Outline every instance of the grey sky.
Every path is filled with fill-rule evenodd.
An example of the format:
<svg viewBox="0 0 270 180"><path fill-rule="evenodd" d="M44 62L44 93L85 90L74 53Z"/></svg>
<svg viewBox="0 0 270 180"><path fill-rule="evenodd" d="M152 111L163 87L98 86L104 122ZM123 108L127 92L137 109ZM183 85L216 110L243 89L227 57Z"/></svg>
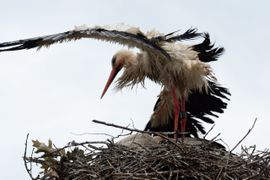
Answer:
<svg viewBox="0 0 270 180"><path fill-rule="evenodd" d="M209 137L213 137L220 132L222 138L232 148L244 135L251 126L256 116L258 121L253 131L242 144L251 145L255 144L261 149L270 148L269 133L269 91L270 63L268 50L270 38L269 34L270 30L269 21L270 14L268 1L216 1L212 0L204 1L176 1L139 0L135 1L120 0L112 1L98 0L94 1L80 0L75 1L59 0L35 1L37 0L21 1L10 0L1 3L0 42L61 32L72 29L76 25L88 24L93 25L113 24L122 22L139 27L143 30L157 29L162 32L169 32L180 29L185 30L191 27L196 27L201 31L207 31L216 44L225 47L226 51L219 61L212 64L220 83L230 89L232 96L227 109L216 122L216 126ZM143 129L152 112L153 105L160 90L160 86L147 81L146 89L140 88L116 92L110 88L104 99L100 100L101 93L110 71L110 63L112 55L118 50L124 47L94 40L82 40L80 41L51 46L49 49L33 50L5 53L0 54L0 110L1 127L0 136L2 146L0 168L5 171L0 173L0 179L29 179L23 166L22 156L26 134L30 132L30 139L38 139L46 142L50 137L56 145L61 146L74 139L79 141L107 138L102 136L76 136L70 133L97 132L116 134L120 131L91 123L92 118L127 126L133 120L137 128Z"/></svg>

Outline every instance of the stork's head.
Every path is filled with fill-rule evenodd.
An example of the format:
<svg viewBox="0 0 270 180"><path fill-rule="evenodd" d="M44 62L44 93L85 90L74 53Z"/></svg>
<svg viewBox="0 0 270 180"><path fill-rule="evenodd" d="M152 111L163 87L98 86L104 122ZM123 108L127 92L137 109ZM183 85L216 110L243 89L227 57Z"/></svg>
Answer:
<svg viewBox="0 0 270 180"><path fill-rule="evenodd" d="M120 50L113 56L111 64L112 64L112 69L106 84L102 93L101 98L104 96L107 90L114 79L119 72L123 67L126 68L132 64L134 64L135 59L136 61L136 56L133 52L126 50Z"/></svg>

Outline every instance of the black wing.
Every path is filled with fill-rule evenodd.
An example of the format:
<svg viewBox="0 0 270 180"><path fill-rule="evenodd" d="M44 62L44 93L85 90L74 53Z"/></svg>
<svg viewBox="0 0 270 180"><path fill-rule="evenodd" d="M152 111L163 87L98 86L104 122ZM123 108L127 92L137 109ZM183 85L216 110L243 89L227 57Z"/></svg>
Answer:
<svg viewBox="0 0 270 180"><path fill-rule="evenodd" d="M154 42L173 42L171 43L178 41L190 40L195 39L202 36L203 35L202 33L198 33L196 28L191 28L189 29L182 34L177 34L177 35L175 34L179 31L176 31L172 32L165 35L157 36L150 39Z"/></svg>
<svg viewBox="0 0 270 180"><path fill-rule="evenodd" d="M214 47L215 44L213 43L211 43L209 34L207 33L205 33L203 34L204 40L203 42L192 46L191 48L196 51L198 52L199 59L203 62L217 61L215 60L217 60L219 56L223 54L225 49L222 47Z"/></svg>
<svg viewBox="0 0 270 180"><path fill-rule="evenodd" d="M202 37L204 39L201 43L191 46L191 50L192 49L197 52L198 52L199 59L203 62L207 62L216 61L220 55L222 55L224 52L224 48L222 47L214 47L215 44L210 42L210 37L208 33L198 33L196 28L191 28L184 32L185 33L179 35L175 35L175 34L177 31L170 33L164 36L160 36L153 38L156 41L176 42L177 41L190 40Z"/></svg>
<svg viewBox="0 0 270 180"><path fill-rule="evenodd" d="M219 85L214 82L209 80L208 82L209 84L208 92L205 90L201 92L199 91L192 91L189 96L188 101L186 101L187 121L187 125L186 130L190 133L186 136L191 136L198 137L198 132L204 134L206 133L203 126L202 126L201 122L210 123L210 124L214 123L213 117L217 118L219 114L223 113L227 107L227 103L225 101L229 100L228 96L232 94L225 88ZM168 111L168 117L169 119L167 124L160 125L158 126L152 127L151 119L146 125L145 130L155 131L160 132L172 132L174 128L174 118L170 116ZM154 112L160 104L160 97L155 104Z"/></svg>

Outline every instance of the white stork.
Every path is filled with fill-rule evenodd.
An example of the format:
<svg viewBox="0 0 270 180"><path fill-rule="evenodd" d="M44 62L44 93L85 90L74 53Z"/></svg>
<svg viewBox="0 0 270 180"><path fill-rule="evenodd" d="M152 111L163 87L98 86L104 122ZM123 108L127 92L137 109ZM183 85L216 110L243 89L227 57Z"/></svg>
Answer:
<svg viewBox="0 0 270 180"><path fill-rule="evenodd" d="M0 43L0 51L12 51L35 48L39 49L43 47L47 47L53 44L67 41L76 40L83 38L90 38L123 44L131 48L135 47L141 50L138 54L128 50L121 50L114 55L112 59L112 70L107 83L102 93L101 97L103 97L114 78L119 71L124 67L124 72L117 82L117 87L121 88L134 85L140 83L144 84L145 77L153 81L162 85L165 91L168 91L173 102L174 118L174 130L177 135L178 129L179 114L186 114L185 103L189 95L193 91L197 91L201 92L209 89L209 81L213 82L216 81L211 68L206 62L215 61L219 55L223 52L223 48L213 48L207 33L197 33L195 29L189 29L184 33L179 35L175 32L167 34L163 34L156 31L151 31L144 33L138 28L124 25L112 26L98 26L90 27L83 25L72 30L61 33L9 42ZM203 36L204 40L202 43L194 45L185 45L176 42L195 38ZM185 132L186 120L186 116L184 115L181 118L181 132Z"/></svg>

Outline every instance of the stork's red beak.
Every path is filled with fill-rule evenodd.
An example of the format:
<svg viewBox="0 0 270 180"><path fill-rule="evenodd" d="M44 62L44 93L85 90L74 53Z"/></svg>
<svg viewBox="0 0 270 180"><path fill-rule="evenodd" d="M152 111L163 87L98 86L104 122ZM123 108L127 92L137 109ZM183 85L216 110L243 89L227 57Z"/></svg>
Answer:
<svg viewBox="0 0 270 180"><path fill-rule="evenodd" d="M113 67L112 69L109 77L102 93L101 98L104 96L107 90L114 79L120 70L120 69L115 68Z"/></svg>

